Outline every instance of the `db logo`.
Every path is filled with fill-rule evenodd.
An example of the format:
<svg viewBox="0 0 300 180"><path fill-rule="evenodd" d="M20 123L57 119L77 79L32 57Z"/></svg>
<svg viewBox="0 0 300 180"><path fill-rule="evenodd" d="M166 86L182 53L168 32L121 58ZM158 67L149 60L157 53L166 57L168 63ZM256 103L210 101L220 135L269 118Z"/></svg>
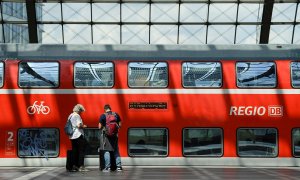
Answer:
<svg viewBox="0 0 300 180"><path fill-rule="evenodd" d="M283 106L268 106L268 115L271 116L275 117L279 117L283 116Z"/></svg>

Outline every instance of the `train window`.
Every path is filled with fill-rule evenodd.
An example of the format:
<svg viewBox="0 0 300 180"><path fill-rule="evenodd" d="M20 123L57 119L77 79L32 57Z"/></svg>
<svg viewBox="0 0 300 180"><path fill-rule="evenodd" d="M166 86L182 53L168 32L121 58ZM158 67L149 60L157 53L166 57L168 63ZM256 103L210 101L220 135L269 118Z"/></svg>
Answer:
<svg viewBox="0 0 300 180"><path fill-rule="evenodd" d="M243 88L249 87L258 88L264 88L262 87L268 88L272 88L276 87L277 82L276 77L276 70L275 63L273 62L238 62L236 65L237 82L237 86Z"/></svg>
<svg viewBox="0 0 300 180"><path fill-rule="evenodd" d="M186 87L221 87L222 85L222 77L221 64L218 62L186 62L182 64L182 72L183 86Z"/></svg>
<svg viewBox="0 0 300 180"><path fill-rule="evenodd" d="M128 132L128 148L129 156L152 156L150 157L157 156L167 156L168 154L168 130L165 128L130 128Z"/></svg>
<svg viewBox="0 0 300 180"><path fill-rule="evenodd" d="M19 65L19 86L24 88L28 88L32 87L37 88L42 87L40 88L51 87L58 87L59 83L59 63L57 62L21 62Z"/></svg>
<svg viewBox="0 0 300 180"><path fill-rule="evenodd" d="M86 145L86 150L85 155L99 155L98 150L100 143L99 145L100 139L100 132L98 128L85 128L84 131L85 138L87 142Z"/></svg>
<svg viewBox="0 0 300 180"><path fill-rule="evenodd" d="M167 63L163 62L130 62L128 66L128 83L129 87L145 87L152 88L150 87L157 88L164 88L168 86L168 70Z"/></svg>
<svg viewBox="0 0 300 180"><path fill-rule="evenodd" d="M76 64L75 62L74 79L74 83L75 87L93 87L108 88L113 87L114 83L114 67L112 62L77 62Z"/></svg>
<svg viewBox="0 0 300 180"><path fill-rule="evenodd" d="M296 88L300 88L300 62L292 62L291 65L291 75L292 83L292 87Z"/></svg>
<svg viewBox="0 0 300 180"><path fill-rule="evenodd" d="M183 152L184 156L222 156L223 150L223 136L222 129L218 128L185 128L183 131Z"/></svg>
<svg viewBox="0 0 300 180"><path fill-rule="evenodd" d="M237 137L238 155L242 157L276 157L278 153L277 136L277 130L274 128L242 128L237 130Z"/></svg>
<svg viewBox="0 0 300 180"><path fill-rule="evenodd" d="M296 157L300 157L300 128L297 128L293 129L292 133L293 149L293 155Z"/></svg>
<svg viewBox="0 0 300 180"><path fill-rule="evenodd" d="M4 86L3 85L4 69L4 67L3 62L0 62L0 87Z"/></svg>
<svg viewBox="0 0 300 180"><path fill-rule="evenodd" d="M18 132L18 156L21 157L42 157L46 158L53 157L58 157L59 153L59 129L55 128L33 128L27 129L23 128L25 129L19 129Z"/></svg>

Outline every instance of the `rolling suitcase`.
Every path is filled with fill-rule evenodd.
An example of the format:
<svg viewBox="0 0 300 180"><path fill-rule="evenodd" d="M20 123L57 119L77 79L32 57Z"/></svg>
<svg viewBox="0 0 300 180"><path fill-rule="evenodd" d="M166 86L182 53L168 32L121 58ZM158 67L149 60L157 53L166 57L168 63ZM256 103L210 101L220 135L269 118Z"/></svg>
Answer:
<svg viewBox="0 0 300 180"><path fill-rule="evenodd" d="M72 171L74 163L74 160L72 150L67 150L67 154L66 165L66 170L68 171Z"/></svg>

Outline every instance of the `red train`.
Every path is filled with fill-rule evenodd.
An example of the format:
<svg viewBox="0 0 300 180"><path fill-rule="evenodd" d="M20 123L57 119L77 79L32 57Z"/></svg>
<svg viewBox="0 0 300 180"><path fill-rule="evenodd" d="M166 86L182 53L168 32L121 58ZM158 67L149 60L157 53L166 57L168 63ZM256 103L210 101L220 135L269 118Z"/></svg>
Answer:
<svg viewBox="0 0 300 180"><path fill-rule="evenodd" d="M67 118L75 104L80 103L87 109L82 116L84 123L88 125L85 134L88 143L86 158L86 165L98 165L99 130L97 128L99 118L103 110L104 104L110 104L113 110L120 114L122 121L122 128L119 135L120 154L124 165L226 165L281 166L298 166L300 153L300 49L297 45L278 46L274 45L224 46L147 46L93 45L89 46L63 45L12 45L1 45L0 82L1 115L0 120L0 166L59 166L65 164L66 152L71 146L70 141L63 131Z"/></svg>

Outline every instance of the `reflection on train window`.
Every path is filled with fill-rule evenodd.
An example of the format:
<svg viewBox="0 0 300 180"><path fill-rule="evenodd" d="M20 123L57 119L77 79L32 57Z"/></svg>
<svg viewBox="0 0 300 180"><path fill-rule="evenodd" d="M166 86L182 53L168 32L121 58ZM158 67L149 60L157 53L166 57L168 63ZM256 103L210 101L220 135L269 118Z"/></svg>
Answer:
<svg viewBox="0 0 300 180"><path fill-rule="evenodd" d="M297 129L293 129L292 133L293 147L293 155L296 157L300 157L300 128L295 128Z"/></svg>
<svg viewBox="0 0 300 180"><path fill-rule="evenodd" d="M59 129L53 128L38 128L34 129L19 129L18 132L18 156L21 157L42 157L46 158L53 157L58 157L59 153Z"/></svg>
<svg viewBox="0 0 300 180"><path fill-rule="evenodd" d="M114 70L113 63L111 62L77 62L76 64L75 62L74 75L74 83L75 87L98 87L103 88L112 87L114 84Z"/></svg>
<svg viewBox="0 0 300 180"><path fill-rule="evenodd" d="M278 152L277 139L277 130L274 128L243 128L237 130L237 137L238 155L244 157L276 157Z"/></svg>
<svg viewBox="0 0 300 180"><path fill-rule="evenodd" d="M130 128L128 132L128 148L129 156L152 156L150 157L157 156L167 156L168 154L168 133L167 129L163 128Z"/></svg>
<svg viewBox="0 0 300 180"><path fill-rule="evenodd" d="M217 62L186 62L182 64L182 72L183 86L186 87L221 87L222 83L222 79L221 64Z"/></svg>
<svg viewBox="0 0 300 180"><path fill-rule="evenodd" d="M97 128L85 128L84 131L85 138L87 142L86 146L86 150L85 155L99 155L98 151L100 140L100 130Z"/></svg>
<svg viewBox="0 0 300 180"><path fill-rule="evenodd" d="M33 87L37 88L42 87L58 87L59 83L59 64L56 62L21 62L19 65L19 86L24 88Z"/></svg>
<svg viewBox="0 0 300 180"><path fill-rule="evenodd" d="M128 66L128 83L129 87L149 87L164 88L168 86L168 70L167 63L163 62L130 62Z"/></svg>
<svg viewBox="0 0 300 180"><path fill-rule="evenodd" d="M206 128L208 129L200 128L185 128L183 131L183 154L186 156L222 156L223 150L223 146L222 129L218 128Z"/></svg>
<svg viewBox="0 0 300 180"><path fill-rule="evenodd" d="M291 73L292 83L292 87L296 88L300 88L300 62L292 62L291 65Z"/></svg>
<svg viewBox="0 0 300 180"><path fill-rule="evenodd" d="M276 70L275 63L271 62L240 62L236 64L237 84L238 87L247 87L260 88L258 87L272 88L276 87L276 82L277 84L276 77Z"/></svg>
<svg viewBox="0 0 300 180"><path fill-rule="evenodd" d="M4 67L3 62L0 62L0 87L4 86L3 85L4 69Z"/></svg>

